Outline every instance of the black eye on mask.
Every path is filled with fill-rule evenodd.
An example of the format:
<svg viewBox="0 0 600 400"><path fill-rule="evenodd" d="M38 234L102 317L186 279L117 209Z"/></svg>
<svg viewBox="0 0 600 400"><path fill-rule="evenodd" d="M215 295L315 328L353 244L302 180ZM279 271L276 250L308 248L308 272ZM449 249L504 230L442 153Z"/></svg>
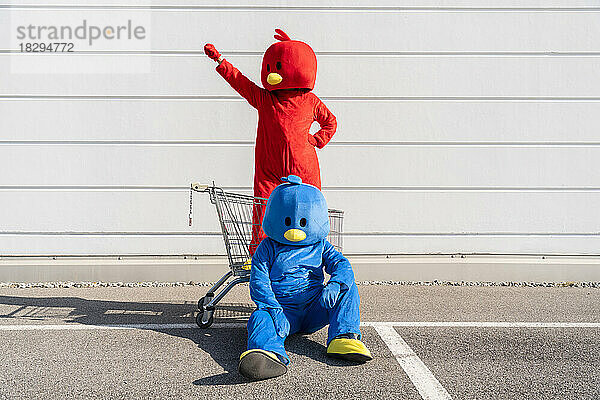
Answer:
<svg viewBox="0 0 600 400"><path fill-rule="evenodd" d="M277 70L279 70L283 67L282 66L281 62L277 62L276 64Z"/></svg>
<svg viewBox="0 0 600 400"><path fill-rule="evenodd" d="M268 63L266 67L267 72L270 72L270 66Z"/></svg>
<svg viewBox="0 0 600 400"><path fill-rule="evenodd" d="M290 226L291 224L291 219L290 217L286 217L285 220L285 224L286 226Z"/></svg>
<svg viewBox="0 0 600 400"><path fill-rule="evenodd" d="M306 219L304 218L303 217L300 221L300 225L301 227L305 227L307 223Z"/></svg>

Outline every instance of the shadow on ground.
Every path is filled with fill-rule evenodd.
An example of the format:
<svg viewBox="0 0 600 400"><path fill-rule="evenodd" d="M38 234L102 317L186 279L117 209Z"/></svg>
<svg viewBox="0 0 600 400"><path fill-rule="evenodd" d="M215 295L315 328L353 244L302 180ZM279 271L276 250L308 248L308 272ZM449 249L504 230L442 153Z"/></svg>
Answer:
<svg viewBox="0 0 600 400"><path fill-rule="evenodd" d="M172 324L195 323L194 315L197 307L195 302L175 303L147 302L133 302L94 300L77 297L29 297L0 295L0 309L11 308L9 313L0 312L0 320L5 319L51 323L63 322L90 325L151 324ZM234 385L246 382L237 372L238 357L246 348L247 332L242 327L237 329L217 327L203 329L195 328L167 329L169 330L152 329L162 333L191 340L226 371L221 374L204 377L192 382L196 385ZM289 337L286 341L287 352L309 357L318 362L333 366L348 365L345 362L327 357L325 346L310 339L310 336L297 334ZM219 303L215 312L215 322L224 323L245 323L254 308L253 304Z"/></svg>

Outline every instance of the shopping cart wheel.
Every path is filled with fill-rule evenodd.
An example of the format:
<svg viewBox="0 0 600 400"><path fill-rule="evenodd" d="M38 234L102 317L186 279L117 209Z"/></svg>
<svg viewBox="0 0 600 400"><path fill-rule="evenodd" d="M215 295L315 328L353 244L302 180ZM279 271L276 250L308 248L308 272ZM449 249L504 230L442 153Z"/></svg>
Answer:
<svg viewBox="0 0 600 400"><path fill-rule="evenodd" d="M200 309L197 315L196 316L196 322L199 327L205 329L209 327L213 324L214 320L214 315L213 317L214 310L209 310L211 311ZM208 318L206 322L203 322L204 313L208 313Z"/></svg>
<svg viewBox="0 0 600 400"><path fill-rule="evenodd" d="M214 297L214 293L207 293L207 295L203 297L198 300L198 309L201 310L202 310L204 305L208 304Z"/></svg>

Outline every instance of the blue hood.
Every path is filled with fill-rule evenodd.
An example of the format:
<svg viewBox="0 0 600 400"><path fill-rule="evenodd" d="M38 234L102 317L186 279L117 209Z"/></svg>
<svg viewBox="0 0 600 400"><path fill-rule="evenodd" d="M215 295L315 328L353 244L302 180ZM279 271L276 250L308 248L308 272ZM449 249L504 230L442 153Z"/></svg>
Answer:
<svg viewBox="0 0 600 400"><path fill-rule="evenodd" d="M282 179L285 183L278 186L273 190L268 200L262 224L263 230L267 236L276 241L283 244L302 246L313 244L327 237L330 230L327 205L324 197L320 190L314 186L302 183L301 177L291 175Z"/></svg>

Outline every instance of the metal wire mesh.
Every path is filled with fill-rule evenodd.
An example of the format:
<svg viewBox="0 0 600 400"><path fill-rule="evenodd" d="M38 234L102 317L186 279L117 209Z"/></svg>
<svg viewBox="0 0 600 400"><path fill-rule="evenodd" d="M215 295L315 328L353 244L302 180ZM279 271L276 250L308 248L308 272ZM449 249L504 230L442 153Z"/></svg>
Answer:
<svg viewBox="0 0 600 400"><path fill-rule="evenodd" d="M344 212L341 210L330 209L328 210L330 225L330 231L327 239L338 251L342 252L343 248L343 224Z"/></svg>
<svg viewBox="0 0 600 400"><path fill-rule="evenodd" d="M210 195L210 199L216 208L231 269L236 274L247 274L248 270L241 268L251 258L251 252L258 244L252 242L253 230L260 229L260 224L253 224L253 213L263 216L267 199L241 194L226 192L215 186L206 188ZM341 253L343 246L343 211L329 209L329 217L331 229L327 239Z"/></svg>
<svg viewBox="0 0 600 400"><path fill-rule="evenodd" d="M250 245L254 226L252 217L256 207L263 207L266 203L266 199L258 198L248 195L225 192L221 188L211 187L209 189L211 202L216 206L216 208L230 265L234 272L241 268L250 257Z"/></svg>

